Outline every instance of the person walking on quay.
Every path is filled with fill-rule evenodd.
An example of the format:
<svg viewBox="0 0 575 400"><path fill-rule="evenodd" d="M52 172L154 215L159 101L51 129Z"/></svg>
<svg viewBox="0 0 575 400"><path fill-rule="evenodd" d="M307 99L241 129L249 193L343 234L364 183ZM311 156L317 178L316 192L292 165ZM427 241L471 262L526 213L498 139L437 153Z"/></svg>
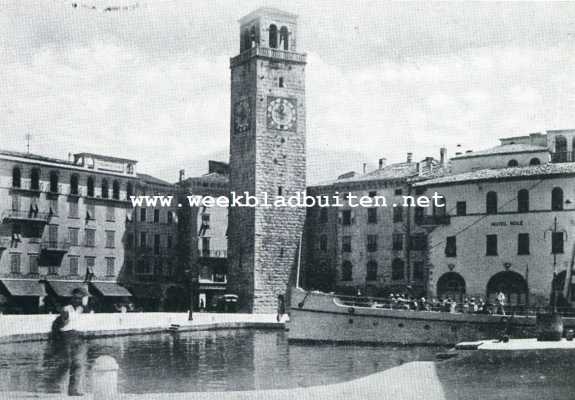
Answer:
<svg viewBox="0 0 575 400"><path fill-rule="evenodd" d="M500 314L505 315L505 311L504 309L506 298L503 292L501 291L497 294L497 298L498 308L497 313Z"/></svg>
<svg viewBox="0 0 575 400"><path fill-rule="evenodd" d="M86 357L86 347L79 329L80 318L84 310L82 303L82 299L87 295L83 289L79 288L72 289L70 304L63 307L61 314L57 317L52 326L52 331L50 336L48 353L46 359L50 364L49 366L51 370L47 375L47 385L49 391L53 391L60 392L60 383L69 370L68 396L83 396L81 389L81 383Z"/></svg>

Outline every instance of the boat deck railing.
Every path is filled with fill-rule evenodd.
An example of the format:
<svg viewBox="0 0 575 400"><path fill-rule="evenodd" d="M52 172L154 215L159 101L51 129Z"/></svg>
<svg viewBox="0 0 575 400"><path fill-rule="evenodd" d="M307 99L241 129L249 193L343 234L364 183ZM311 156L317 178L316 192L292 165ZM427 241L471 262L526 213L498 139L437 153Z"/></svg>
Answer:
<svg viewBox="0 0 575 400"><path fill-rule="evenodd" d="M502 313L501 307L496 304L485 303L482 309L475 310L471 304L466 307L464 303L457 303L455 307L437 302L425 302L401 299L382 298L363 296L335 295L340 305L363 308L395 310L423 311L436 312L459 313L466 313L490 315L489 314L523 316L534 316L540 313L544 313L552 311L551 307L519 305L504 305ZM575 317L575 308L569 307L556 307L556 312L565 317Z"/></svg>

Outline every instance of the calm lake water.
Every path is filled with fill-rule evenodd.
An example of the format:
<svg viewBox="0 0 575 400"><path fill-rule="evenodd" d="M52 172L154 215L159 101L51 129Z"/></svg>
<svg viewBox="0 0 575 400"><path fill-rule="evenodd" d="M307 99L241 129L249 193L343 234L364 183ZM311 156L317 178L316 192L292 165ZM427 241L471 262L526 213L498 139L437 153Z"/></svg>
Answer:
<svg viewBox="0 0 575 400"><path fill-rule="evenodd" d="M433 360L436 353L446 349L441 347L398 347L392 346L378 347L288 344L285 331L226 330L207 332L192 332L173 335L164 334L95 339L85 342L86 378L94 360L100 355L110 355L116 358L120 367L119 381L120 391L128 393L247 390L302 387L346 381L416 360ZM46 390L45 382L54 364L46 342L0 345L0 391L27 391L42 392ZM89 391L89 379L85 379L86 384Z"/></svg>

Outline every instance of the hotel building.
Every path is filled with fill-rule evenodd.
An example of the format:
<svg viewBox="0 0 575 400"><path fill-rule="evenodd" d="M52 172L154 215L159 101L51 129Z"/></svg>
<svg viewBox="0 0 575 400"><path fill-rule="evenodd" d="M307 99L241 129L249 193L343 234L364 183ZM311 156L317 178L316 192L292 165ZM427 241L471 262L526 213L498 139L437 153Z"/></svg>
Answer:
<svg viewBox="0 0 575 400"><path fill-rule="evenodd" d="M32 154L6 151L0 151L0 306L3 312L33 313L56 310L71 294L72 288L81 287L87 288L92 297L91 303L95 310L111 310L115 304L126 300L131 294L117 283L118 277L124 267L124 248L125 222L131 206L128 197L132 194L137 183L137 176L135 170L136 161L87 153L74 154L67 160L56 159Z"/></svg>

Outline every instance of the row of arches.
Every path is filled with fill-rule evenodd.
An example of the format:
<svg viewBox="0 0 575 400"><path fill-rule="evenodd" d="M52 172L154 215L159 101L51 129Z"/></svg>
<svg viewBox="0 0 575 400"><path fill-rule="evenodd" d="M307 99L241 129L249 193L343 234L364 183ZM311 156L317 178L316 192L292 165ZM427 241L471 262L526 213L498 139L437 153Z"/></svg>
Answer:
<svg viewBox="0 0 575 400"><path fill-rule="evenodd" d="M270 24L268 31L268 47L276 49L277 48L285 50L289 50L289 31L287 27L283 25L279 30L276 24ZM243 51L258 46L260 41L259 33L254 24L251 28L245 29L242 33L242 38L241 51Z"/></svg>
<svg viewBox="0 0 575 400"><path fill-rule="evenodd" d="M486 298L492 302L496 297L499 292L503 292L511 305L521 305L525 304L528 290L527 282L522 275L513 271L502 271L492 276L487 283L486 288ZM459 274L455 272L447 272L438 279L436 293L439 298L443 298L448 297L457 301L461 302L466 294L466 283L463 277Z"/></svg>
<svg viewBox="0 0 575 400"><path fill-rule="evenodd" d="M550 206L552 211L561 211L564 207L564 194L563 189L559 187L554 187L551 192L551 202ZM526 189L522 189L517 192L517 212L528 212L530 208L529 203L529 191ZM489 191L486 195L486 214L498 214L498 196L496 191Z"/></svg>
<svg viewBox="0 0 575 400"><path fill-rule="evenodd" d="M541 164L541 162L539 158L534 157L534 158L531 159L529 163L530 166L536 166ZM509 167L517 167L519 166L519 162L515 159L510 159L507 165Z"/></svg>
<svg viewBox="0 0 575 400"><path fill-rule="evenodd" d="M101 180L101 198L110 198L110 193L112 199L120 200L121 184L119 180L113 180L111 184L111 194L110 191L110 182L105 178ZM41 170L38 168L33 168L30 172L30 190L41 190L40 186ZM59 175L58 171L51 171L49 174L49 180L48 193L59 193ZM22 188L22 170L18 167L14 167L12 173L12 188ZM74 195L80 195L79 184L80 177L76 174L70 175L70 190L69 194ZM88 197L95 197L95 177L89 176L86 181L87 193ZM128 182L126 186L126 199L130 198L134 192L132 183Z"/></svg>

